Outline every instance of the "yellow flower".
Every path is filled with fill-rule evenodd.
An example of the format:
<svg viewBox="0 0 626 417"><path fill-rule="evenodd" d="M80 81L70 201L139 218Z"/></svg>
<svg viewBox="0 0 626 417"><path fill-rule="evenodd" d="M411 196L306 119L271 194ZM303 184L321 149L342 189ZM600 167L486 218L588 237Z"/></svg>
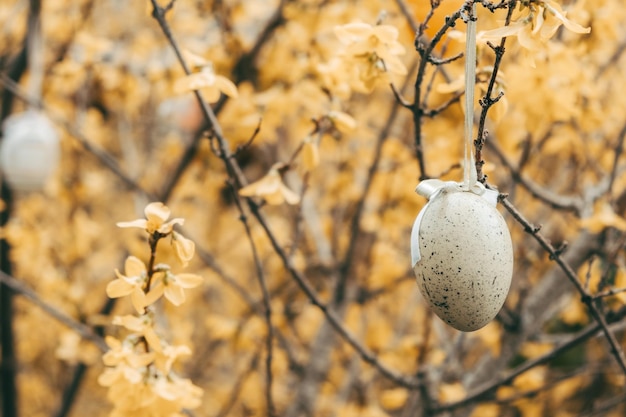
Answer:
<svg viewBox="0 0 626 417"><path fill-rule="evenodd" d="M194 242L182 236L181 234L174 231L172 234L172 244L174 248L175 254L177 258L181 263L183 267L186 267L191 259L193 258L195 251L195 246Z"/></svg>
<svg viewBox="0 0 626 417"><path fill-rule="evenodd" d="M170 270L168 265L159 265L156 267L157 271L154 276L155 282L151 292L154 291L154 297L158 298L162 295L175 305L178 306L182 304L186 298L184 291L184 289L193 288L201 284L203 281L202 277L194 274L185 273L177 274L173 274Z"/></svg>
<svg viewBox="0 0 626 417"><path fill-rule="evenodd" d="M123 342L108 335L105 340L111 349L103 355L103 361L106 366L110 367L103 372L98 379L99 384L105 386L111 386L120 380L126 380L132 383L139 383L143 378L141 370L154 361L155 357L155 352L143 352L139 353L135 351L135 345L131 340L127 339Z"/></svg>
<svg viewBox="0 0 626 417"><path fill-rule="evenodd" d="M284 202L288 204L298 204L300 200L300 196L288 188L283 182L280 174L279 169L284 166L282 163L276 163L271 168L267 174L259 180L246 186L239 190L240 196L250 197L254 196L263 197L268 204L273 205L278 205Z"/></svg>
<svg viewBox="0 0 626 417"><path fill-rule="evenodd" d="M106 288L107 295L111 298L119 298L130 294L132 304L139 314L144 314L144 309L148 304L146 295L144 292L144 287L147 281L147 273L145 264L139 259L133 256L129 256L125 262L125 275L121 274L116 268L115 272L117 279L109 283Z"/></svg>
<svg viewBox="0 0 626 417"><path fill-rule="evenodd" d="M330 111L327 115L328 119L332 122L335 128L340 132L345 134L350 132L355 129L357 124L356 120L346 113L338 111Z"/></svg>
<svg viewBox="0 0 626 417"><path fill-rule="evenodd" d="M113 324L122 326L143 336L151 347L157 352L162 351L160 339L154 330L152 320L147 314L140 317L129 315L123 316L115 316L113 320Z"/></svg>
<svg viewBox="0 0 626 417"><path fill-rule="evenodd" d="M335 26L334 31L336 36L345 47L343 54L349 75L349 80L354 91L370 92L379 80L387 81L387 72L406 75L408 71L398 56L405 53L404 47L397 41L398 31L395 27L384 25L373 26L363 23L350 23L342 26Z"/></svg>
<svg viewBox="0 0 626 417"><path fill-rule="evenodd" d="M201 89L206 99L210 104L218 101L221 93L233 98L238 96L237 88L234 83L224 76L216 75L210 65L207 65L199 72L187 75L177 80L174 85L174 90L179 93L183 93Z"/></svg>
<svg viewBox="0 0 626 417"><path fill-rule="evenodd" d="M562 10L560 5L551 0L544 0L537 3L529 5L526 14L508 26L481 32L477 35L477 41L482 42L499 42L501 38L509 36L517 36L518 41L523 48L529 51L537 51L541 50L543 46L556 32L561 25L565 26L569 30L575 33L584 34L591 32L591 28L586 28L566 18L566 12ZM534 66L534 62L531 58L531 65Z"/></svg>
<svg viewBox="0 0 626 417"><path fill-rule="evenodd" d="M166 221L170 215L170 209L162 203L158 202L154 202L147 205L144 211L146 219L138 219L128 222L118 222L116 225L121 228L137 227L146 230L150 235L157 231L161 234L166 235L172 232L173 226L177 224L181 225L184 223L184 219L180 218L175 218L166 223Z"/></svg>
<svg viewBox="0 0 626 417"><path fill-rule="evenodd" d="M178 357L183 356L187 356L191 355L191 349L185 345L179 345L177 346L165 345L162 350L157 353L155 360L155 364L160 371L166 374L169 373L174 362Z"/></svg>
<svg viewBox="0 0 626 417"><path fill-rule="evenodd" d="M159 375L150 381L152 391L158 396L164 400L177 404L178 408L193 409L198 407L201 403L200 397L203 393L202 389L196 386L188 379L180 378L173 374L166 375Z"/></svg>

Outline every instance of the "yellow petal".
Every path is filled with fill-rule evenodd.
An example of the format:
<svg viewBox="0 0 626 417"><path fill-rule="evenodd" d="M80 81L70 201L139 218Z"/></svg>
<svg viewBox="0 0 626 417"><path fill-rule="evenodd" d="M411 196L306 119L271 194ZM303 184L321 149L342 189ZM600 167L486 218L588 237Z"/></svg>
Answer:
<svg viewBox="0 0 626 417"><path fill-rule="evenodd" d="M501 38L516 35L523 29L527 26L527 23L520 21L511 24L507 26L486 31L482 31L477 34L477 41L481 41L484 42L488 41L493 42L498 42Z"/></svg>
<svg viewBox="0 0 626 417"><path fill-rule="evenodd" d="M105 343L112 349L120 349L122 346L122 344L119 340L112 336L107 336L109 335L105 336Z"/></svg>
<svg viewBox="0 0 626 417"><path fill-rule="evenodd" d="M190 74L176 80L174 84L174 91L178 93L183 93L192 91L211 86L215 84L216 77L212 72L208 71L202 71L202 72Z"/></svg>
<svg viewBox="0 0 626 417"><path fill-rule="evenodd" d="M300 196L296 193L289 189L288 187L281 183L281 193L286 203L292 205L298 204L300 201Z"/></svg>
<svg viewBox="0 0 626 417"><path fill-rule="evenodd" d="M154 352L145 352L147 353L134 354L129 356L128 360L130 365L131 365L135 368L140 368L146 366L154 361L155 356L156 356Z"/></svg>
<svg viewBox="0 0 626 417"><path fill-rule="evenodd" d="M145 301L145 305L148 306L152 305L154 303L163 295L164 291L164 287L161 282L160 282L155 285L153 285L149 292L146 294Z"/></svg>
<svg viewBox="0 0 626 417"><path fill-rule="evenodd" d="M115 316L112 323L115 325L120 325L132 331L137 332L142 332L146 324L143 320L138 317L130 315L123 316Z"/></svg>
<svg viewBox="0 0 626 417"><path fill-rule="evenodd" d="M131 302L137 313L141 314L145 313L146 299L144 292L140 289L136 287L135 288L131 293Z"/></svg>
<svg viewBox="0 0 626 417"><path fill-rule="evenodd" d="M318 165L320 160L319 153L319 147L314 143L310 140L305 140L302 151L302 163L305 170L309 171L313 169Z"/></svg>
<svg viewBox="0 0 626 417"><path fill-rule="evenodd" d="M209 61L203 57L196 54L188 50L184 49L183 48L182 54L184 59L190 66L195 67L204 67L211 64Z"/></svg>
<svg viewBox="0 0 626 417"><path fill-rule="evenodd" d="M195 243L189 239L186 238L179 233L173 231L172 238L172 244L174 248L175 254L180 263L185 267L193 257L195 252Z"/></svg>
<svg viewBox="0 0 626 417"><path fill-rule="evenodd" d="M99 385L106 387L112 386L117 382L121 375L117 369L105 369L103 373L99 375L97 381Z"/></svg>
<svg viewBox="0 0 626 417"><path fill-rule="evenodd" d="M355 22L340 26L335 26L333 30L338 39L344 44L347 45L351 43L367 37L372 33L372 26L368 24L357 22Z"/></svg>
<svg viewBox="0 0 626 417"><path fill-rule="evenodd" d="M239 190L239 195L249 197L256 196L262 196L269 195L276 192L279 188L282 181L279 174L277 170L271 170L268 174L259 180L248 185Z"/></svg>
<svg viewBox="0 0 626 417"><path fill-rule="evenodd" d="M395 55L387 54L383 61L385 65L387 71L400 75L405 75L409 73L403 62Z"/></svg>
<svg viewBox="0 0 626 417"><path fill-rule="evenodd" d="M533 51L541 50L542 44L537 38L533 37L531 27L532 26L528 25L520 31L518 33L517 39L521 46L528 50Z"/></svg>
<svg viewBox="0 0 626 417"><path fill-rule="evenodd" d="M149 204L145 207L144 211L146 218L150 221L162 223L166 221L170 215L170 209L161 202L154 202Z"/></svg>
<svg viewBox="0 0 626 417"><path fill-rule="evenodd" d="M583 34L590 33L591 29L590 27L585 28L578 24L566 18L565 14L559 5L551 1L545 3L546 10L553 14L558 20L562 22L565 27L569 30L576 33Z"/></svg>
<svg viewBox="0 0 626 417"><path fill-rule="evenodd" d="M377 25L372 28L373 34L384 43L391 43L395 41L398 37L399 33L396 27L388 25Z"/></svg>
<svg viewBox="0 0 626 417"><path fill-rule="evenodd" d="M179 225L183 225L184 223L184 219L180 218L175 218L166 223L162 224L158 229L159 233L164 234L168 234L173 231L173 226L177 224Z"/></svg>
<svg viewBox="0 0 626 417"><path fill-rule="evenodd" d="M176 274L176 283L182 288L193 288L199 285L203 282L203 277L193 274L186 273Z"/></svg>
<svg viewBox="0 0 626 417"><path fill-rule="evenodd" d="M144 219L138 219L133 221L125 222L120 222L116 223L117 226L121 228L129 228L134 227L144 229L148 228L147 227L147 221Z"/></svg>
<svg viewBox="0 0 626 417"><path fill-rule="evenodd" d="M186 299L184 291L180 286L176 285L166 285L164 290L164 294L167 299L173 304L177 306L181 305Z"/></svg>
<svg viewBox="0 0 626 417"><path fill-rule="evenodd" d="M218 101L220 99L221 93L220 89L215 85L213 83L212 85L205 87L202 88L201 91L203 95L205 100L210 103L214 103Z"/></svg>
<svg viewBox="0 0 626 417"><path fill-rule="evenodd" d="M219 75L216 75L216 85L218 89L226 95L233 98L238 98L238 92L237 88L234 83L227 78Z"/></svg>
<svg viewBox="0 0 626 417"><path fill-rule="evenodd" d="M112 281L107 285L106 290L107 296L111 298L117 298L128 295L134 290L134 286L121 279L117 279Z"/></svg>
<svg viewBox="0 0 626 417"><path fill-rule="evenodd" d="M156 352L160 352L162 351L161 342L160 338L158 336L155 331L151 326L146 326L143 331L143 335L148 343Z"/></svg>
<svg viewBox="0 0 626 417"><path fill-rule="evenodd" d="M337 111L332 111L328 113L328 118L332 121L334 125L340 132L345 133L352 131L356 128L357 124L356 120L349 115L345 113Z"/></svg>
<svg viewBox="0 0 626 417"><path fill-rule="evenodd" d="M144 263L138 258L134 256L128 256L125 262L125 272L127 277L136 277L141 275L146 272L146 267Z"/></svg>

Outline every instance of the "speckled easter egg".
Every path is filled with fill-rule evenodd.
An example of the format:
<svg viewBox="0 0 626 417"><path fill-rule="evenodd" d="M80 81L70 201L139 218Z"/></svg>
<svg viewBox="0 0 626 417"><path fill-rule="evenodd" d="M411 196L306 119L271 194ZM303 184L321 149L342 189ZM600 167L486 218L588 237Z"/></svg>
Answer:
<svg viewBox="0 0 626 417"><path fill-rule="evenodd" d="M510 286L513 269L513 254L511 238L506 223L496 208L483 198L471 192L443 192L426 205L419 228L418 240L421 259L413 266L421 293L439 317L454 328L464 331L472 331L480 329L493 319L502 307Z"/></svg>

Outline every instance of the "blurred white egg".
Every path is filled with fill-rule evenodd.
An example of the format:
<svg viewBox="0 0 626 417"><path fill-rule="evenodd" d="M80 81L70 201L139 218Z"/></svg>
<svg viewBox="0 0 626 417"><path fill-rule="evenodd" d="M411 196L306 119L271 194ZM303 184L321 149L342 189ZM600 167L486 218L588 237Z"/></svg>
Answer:
<svg viewBox="0 0 626 417"><path fill-rule="evenodd" d="M25 191L39 190L43 188L48 178L52 175L58 164L59 158L59 138L52 124L46 116L38 112L31 110L12 115L6 119L3 125L3 136L0 147L0 165L6 180L13 189Z"/></svg>
<svg viewBox="0 0 626 417"><path fill-rule="evenodd" d="M513 269L513 251L510 233L504 220L495 207L496 192L485 189L486 195L482 197L470 191L435 192L418 219L412 235L413 267L420 291L435 313L444 321L458 330L471 331L480 329L495 317L503 305L510 286Z"/></svg>

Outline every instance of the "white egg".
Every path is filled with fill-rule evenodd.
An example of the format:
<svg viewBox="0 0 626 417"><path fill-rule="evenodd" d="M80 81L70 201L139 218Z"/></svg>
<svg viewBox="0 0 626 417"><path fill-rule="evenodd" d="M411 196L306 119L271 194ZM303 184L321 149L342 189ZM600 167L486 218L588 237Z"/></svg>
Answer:
<svg viewBox="0 0 626 417"><path fill-rule="evenodd" d="M439 317L454 328L464 331L479 330L495 317L503 305L510 286L513 269L513 252L511 238L506 223L495 207L495 202L467 191L445 192L437 193L423 209L421 221L416 221L417 230L412 235L412 245L418 245L413 267L421 293Z"/></svg>
<svg viewBox="0 0 626 417"><path fill-rule="evenodd" d="M39 190L43 188L47 180L51 177L59 162L59 138L52 124L44 114L31 110L11 115L3 124L4 137L0 146L0 165L8 183L16 190L29 191Z"/></svg>

